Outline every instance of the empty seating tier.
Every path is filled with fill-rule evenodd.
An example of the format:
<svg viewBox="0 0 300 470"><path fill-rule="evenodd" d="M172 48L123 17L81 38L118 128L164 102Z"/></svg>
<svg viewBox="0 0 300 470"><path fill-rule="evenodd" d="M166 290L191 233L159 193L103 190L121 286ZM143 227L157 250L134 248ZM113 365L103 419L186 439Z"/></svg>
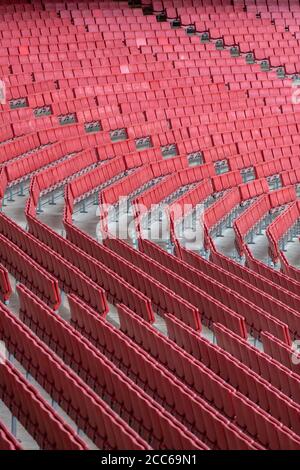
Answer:
<svg viewBox="0 0 300 470"><path fill-rule="evenodd" d="M0 449L95 450L300 450L299 356L297 347L300 336L300 99L300 64L299 1L277 2L270 0L215 0L91 1L4 0L0 2Z"/></svg>

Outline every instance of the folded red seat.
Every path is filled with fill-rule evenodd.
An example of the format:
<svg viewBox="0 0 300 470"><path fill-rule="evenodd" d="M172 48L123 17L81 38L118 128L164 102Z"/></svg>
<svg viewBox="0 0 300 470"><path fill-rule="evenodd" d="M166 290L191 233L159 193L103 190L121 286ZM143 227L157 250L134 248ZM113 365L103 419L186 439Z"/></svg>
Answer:
<svg viewBox="0 0 300 470"><path fill-rule="evenodd" d="M16 439L9 431L4 424L0 421L0 450L22 450L22 448L20 444Z"/></svg>
<svg viewBox="0 0 300 470"><path fill-rule="evenodd" d="M9 278L8 272L4 267L0 265L0 291L1 301L3 302L7 302L11 296L12 290Z"/></svg>

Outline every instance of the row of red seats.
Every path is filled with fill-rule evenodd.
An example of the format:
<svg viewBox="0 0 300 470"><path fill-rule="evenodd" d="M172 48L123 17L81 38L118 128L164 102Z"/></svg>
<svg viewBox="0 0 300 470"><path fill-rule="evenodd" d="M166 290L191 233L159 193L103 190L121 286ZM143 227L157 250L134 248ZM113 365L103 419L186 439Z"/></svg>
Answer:
<svg viewBox="0 0 300 470"><path fill-rule="evenodd" d="M243 104L248 104L252 108L256 105L261 108L264 104L264 99L256 96L248 98L243 91L228 91L223 84L217 86L208 84L198 83L197 78L200 74L192 74L195 84L190 83L190 76L185 69L175 69L171 68L158 70L156 66L154 71L141 71L141 79L138 83L134 81L135 74L119 74L117 83L113 84L109 81L110 74L102 77L95 77L87 79L84 83L82 79L75 81L60 80L60 88L72 88L75 98L90 97L97 97L98 104L103 106L114 105L119 105L122 113L127 114L160 108L167 109L184 105L188 108L196 105L200 112L202 106L207 106L202 110L220 112L243 108ZM286 105L290 103L285 95L277 97L278 91L273 98L267 102L266 106L274 106L274 98L280 99L281 103ZM18 97L27 96L24 89L13 87L13 93L19 92ZM164 80L164 89L160 89L160 84ZM49 92L55 96L52 89L46 92L49 97ZM159 114L160 120L163 115Z"/></svg>
<svg viewBox="0 0 300 470"><path fill-rule="evenodd" d="M121 323L121 330L135 341L182 380L198 394L211 403L231 420L234 416L235 423L243 429L258 445L272 449L287 448L297 448L299 444L297 443L298 437L293 434L293 438L290 431L251 401L221 378L201 362L191 356L173 342L156 330L148 328L148 324L141 319L133 315L127 308L120 306L118 310Z"/></svg>
<svg viewBox="0 0 300 470"><path fill-rule="evenodd" d="M7 163L4 170L7 178L7 183L11 183L16 181L33 173L41 169L46 166L50 165L63 158L68 153L64 142L62 141L49 146L42 148L35 153L35 155L29 154L19 159Z"/></svg>
<svg viewBox="0 0 300 470"><path fill-rule="evenodd" d="M65 52L74 51L74 45L79 46L79 51L84 51L87 44L93 51L97 46L98 50L103 50L105 42L120 47L121 39L113 39L109 41L95 43L88 41L86 35L83 41L77 43L69 44L63 43L68 40L67 36L63 36L60 44L54 43L48 48L47 45L43 47L43 51L38 52L41 47L32 46L33 39L29 41L25 39L22 43L28 42L28 45L19 45L20 41L16 39L12 40L18 47L2 49L2 56L1 60L3 68L7 63L7 56L10 52L10 60L14 67L14 71L22 73L25 66L29 64L28 57L28 53L33 58L31 68L33 71L42 69L37 64L37 57L41 56L44 62L50 61L54 61L53 52ZM152 37L147 38L139 38L134 36L140 33L126 33L126 45L132 48L140 45L143 55L139 57L136 67L130 64L130 73L135 73L142 72L146 70L154 70L148 63L154 63L154 59L150 56L151 50L154 52L158 49L157 44L157 39L152 31ZM163 52L158 56L159 64L163 63L167 65L174 53L164 53L168 50L172 50L172 46L162 46ZM48 72L47 74L38 73L37 75L40 80L43 76L47 79L63 78L62 74ZM186 60L186 67L195 66L195 72L200 65L199 53L198 53L195 60ZM118 79L119 68L116 66L102 70L107 76L110 72ZM241 78L239 82L231 88L236 90L246 88ZM180 57L176 57L175 67L179 70L183 67L180 61ZM121 72L125 74L129 72L129 66L121 66ZM216 69L221 78L226 78L230 75L224 75L224 72L220 69ZM278 57L278 66L286 62L285 58ZM63 64L59 62L52 62L58 69L62 69ZM206 61L208 66L215 65L216 61L210 59ZM203 76L209 76L204 68L201 72ZM293 53L288 56L292 61L295 56ZM253 76L247 72L246 77L250 77L254 80ZM124 77L120 76L120 82L124 81ZM272 48L266 53L268 54L272 53ZM19 74L19 83L23 83ZM188 50L189 45L186 45L185 52ZM289 67L287 63L286 68L288 74ZM22 51L20 56L16 55L20 51ZM28 75L28 84L31 81ZM147 57L151 59L145 62ZM229 66L231 61L227 60ZM215 75L213 80L217 81ZM256 72L259 72L258 65Z"/></svg>
<svg viewBox="0 0 300 470"><path fill-rule="evenodd" d="M157 177L175 173L176 172L187 167L188 165L186 156L177 156L170 159L153 161L150 164L151 170L153 174L153 178L157 178ZM132 157L133 156L129 155L124 157L127 167L132 167ZM139 166L144 164L147 162L143 158L143 152L141 152L139 156L141 161L135 162L135 166Z"/></svg>
<svg viewBox="0 0 300 470"><path fill-rule="evenodd" d="M195 105L205 115L210 112L221 113L236 111L236 113L243 113L243 109L247 106L255 112L255 107L261 109L265 101L260 98L247 98L244 93L238 95L233 91L229 93L223 91L211 93L207 89L207 94L202 96L200 92L201 86L200 84L198 96L189 91L189 88L179 87L173 90L173 95L169 97L167 96L158 96L153 92L149 92L147 97L139 96L140 100L136 102L133 99L129 101L123 102L125 100L119 98L122 112L126 114L133 112L138 112L143 111L147 113L146 116L150 115L152 119L157 115L161 119L162 108L166 110L170 109L169 113L174 115L177 108L181 106L188 108ZM118 103L117 95L107 94L105 98L101 98L101 103L103 106L110 103ZM99 86L91 91L82 88L73 92L83 96L87 93L93 96L99 88L103 92ZM280 97L281 104L285 105L289 104L287 97ZM276 97L272 100L266 98L267 106L275 107L276 103L271 103ZM239 117L243 119L244 115ZM157 82L161 84L161 80ZM155 111L155 116L153 114Z"/></svg>
<svg viewBox="0 0 300 470"><path fill-rule="evenodd" d="M206 124L200 124L200 116L199 119L195 118L189 120L182 118L180 124L185 127L189 127L193 138L197 135L193 135L197 130L202 133L209 133L213 135L212 140L215 145L220 144L218 145L228 144L234 142L238 143L243 141L247 142L254 138L258 139L270 137L278 137L278 129L280 129L282 134L285 129L288 135L297 129L297 125L284 126L278 127L273 124L268 126L263 122L259 122L265 120L257 118L239 121L239 124L214 123ZM171 119L172 127L175 127L175 123ZM247 128L252 125L251 129Z"/></svg>
<svg viewBox="0 0 300 470"><path fill-rule="evenodd" d="M10 55L14 57L14 63L20 63L29 62L29 53L31 56L36 49L36 40L28 40L31 36L40 38L38 45L51 45L51 51L56 50L55 46L60 46L58 50L65 51L77 49L82 50L86 50L90 47L91 49L95 48L104 49L106 45L107 48L115 46L120 47L124 38L124 34L120 31L116 31L112 33L104 32L100 35L95 32L85 30L81 33L82 28L80 26L71 34L66 34L60 35L58 28L52 28L57 34L49 36L49 28L32 28L26 31L26 35L21 38L13 38L14 45L9 41L9 37L3 38L2 58L7 60L7 56ZM39 37L42 34L44 36Z"/></svg>
<svg viewBox="0 0 300 470"><path fill-rule="evenodd" d="M49 305L56 310L59 306L61 302L60 293L57 280L45 270L29 256L7 239L7 238L0 234L0 254L1 262L17 280L23 282L41 297ZM6 291L4 295L10 297L11 289L6 286ZM6 274L5 285L8 279Z"/></svg>
<svg viewBox="0 0 300 470"><path fill-rule="evenodd" d="M265 178L261 178L239 185L239 189L241 198L241 201L247 201L248 199L252 199L267 193L269 192L269 187L266 179Z"/></svg>
<svg viewBox="0 0 300 470"><path fill-rule="evenodd" d="M153 187L151 187L136 198L134 199L133 203L136 208L136 214L140 213L139 212L138 207L145 207L148 211L152 205L157 204L181 186L181 180L178 172L171 175L163 180Z"/></svg>
<svg viewBox="0 0 300 470"><path fill-rule="evenodd" d="M234 226L236 241L236 246L240 254L244 253L245 247L244 238L251 229L253 227L273 208L295 201L297 197L295 187L289 186L262 196L252 204L235 220L233 226Z"/></svg>
<svg viewBox="0 0 300 470"><path fill-rule="evenodd" d="M158 261L152 259L147 255L130 247L126 242L118 239L106 238L104 242L110 249L145 273L150 272L152 277L195 307L200 315L192 321L182 315L181 320L195 329L201 329L201 322L210 325L215 322L219 322L224 323L243 336L247 336L245 321L243 317L235 311L229 303L224 301L218 290L219 284L214 282L207 276L200 276L199 282L195 284L191 282L191 277L183 276L181 270L173 270L173 257L168 257L168 263L161 263L161 259ZM194 279L194 272L192 278Z"/></svg>
<svg viewBox="0 0 300 470"><path fill-rule="evenodd" d="M1 12L5 20L12 20L15 18L19 20L31 20L35 18L44 18L46 19L51 18L53 19L58 17L55 11L51 11L51 9L47 8L47 11L42 10L38 4L27 4L18 0L12 4L1 4ZM23 11L20 11L20 4L22 4Z"/></svg>
<svg viewBox="0 0 300 470"><path fill-rule="evenodd" d="M105 293L102 288L97 285L64 258L39 241L33 236L22 229L18 224L14 222L4 214L0 212L0 231L2 235L21 250L34 261L38 263L40 267L46 269L47 273L54 277L59 281L59 285L67 292L72 291L96 308L100 312L107 312L107 303Z"/></svg>
<svg viewBox="0 0 300 470"><path fill-rule="evenodd" d="M102 263L97 261L93 255L90 256L73 243L79 238L83 240L83 246L90 241L87 235L80 231L77 227L66 221L64 221L67 234L67 240L48 227L34 216L27 212L26 214L30 233L34 235L39 241L48 246L59 259L64 258L66 264L70 266L83 277L90 280L91 285L96 286L99 293L101 294L97 300L97 306L91 302L91 306L95 307L99 313L105 316L108 310L106 298L113 303L123 302L148 321L153 322L154 318L150 300L133 286L128 283L120 276L114 272ZM77 292L74 288L72 292Z"/></svg>
<svg viewBox="0 0 300 470"><path fill-rule="evenodd" d="M203 203L213 192L212 184L210 179L205 179L191 189L186 192L172 203L170 204L168 209L170 218L170 228L172 240L175 241L176 237L175 231L175 227L179 220L187 216L189 212L193 210L197 204Z"/></svg>
<svg viewBox="0 0 300 470"><path fill-rule="evenodd" d="M215 305L215 312L210 316L211 323L215 323L219 322L226 325L243 337L247 337L247 328L255 336L259 336L261 331L266 330L285 340L289 339L288 328L281 318L275 318L281 315L281 310L277 308L277 316L270 312L270 308L266 308L265 304L259 304L259 290L256 294L256 300L252 299L250 295L245 297L232 279L230 289L222 276L218 276L214 273L210 263L204 260L196 254L180 247L179 254L176 248L176 254L183 259L177 259L152 243L144 239L140 244L143 252L149 255L161 265L162 269L166 269L171 270L183 279L188 280L190 279L197 280L197 286L200 286L206 296L211 296L222 305L227 307L227 313L223 318L216 315L217 309ZM233 322L229 312L233 312L239 321ZM207 317L208 307L203 315ZM295 316L298 313L291 310Z"/></svg>
<svg viewBox="0 0 300 470"><path fill-rule="evenodd" d="M84 380L89 383L99 396L105 396L107 400L120 416L125 416L129 424L138 431L153 449L170 449L177 448L182 450L187 448L202 449L208 448L169 413L125 375L123 371L106 358L102 353L62 318L54 314L43 304L29 292L25 294L23 289L21 303L22 318L39 337L47 344Z"/></svg>
<svg viewBox="0 0 300 470"><path fill-rule="evenodd" d="M17 450L22 450L22 448L20 444L16 439L8 430L0 420L0 450L10 450L8 451Z"/></svg>
<svg viewBox="0 0 300 470"><path fill-rule="evenodd" d="M51 44L45 45L35 44L33 46L32 41L27 50L30 56L34 58L32 63L24 62L17 63L17 57L15 56L12 62L12 71L14 75L9 75L8 79L12 80L16 74L17 79L21 76L33 71L38 80L41 72L55 72L65 70L69 71L69 78L73 76L73 71L82 69L86 67L86 71L81 71L79 75L85 74L88 76L97 75L102 76L102 72L98 70L93 73L92 68L96 68L105 67L104 71L108 67L114 68L119 67L119 72L125 72L123 67L137 64L155 61L155 57L149 53L140 50L136 47L130 48L126 46L122 48L123 55L101 53L101 49L95 49L91 48L85 56L81 50L55 51L52 50ZM21 47L19 39L13 39L14 46ZM147 41L137 38L137 45ZM35 59L38 54L42 61L38 64ZM5 40L3 46L8 43ZM120 47L118 51L120 54Z"/></svg>
<svg viewBox="0 0 300 470"><path fill-rule="evenodd" d="M206 210L204 214L204 226L207 233L212 229L218 224L226 219L231 210L235 207L241 202L240 193L237 187L234 187L228 191Z"/></svg>
<svg viewBox="0 0 300 470"><path fill-rule="evenodd" d="M1 139L2 144L8 140L12 139L14 136L12 126L9 124L5 123L5 120L3 120L3 122L1 121L0 133ZM0 113L1 118L3 114L4 113Z"/></svg>
<svg viewBox="0 0 300 470"><path fill-rule="evenodd" d="M287 186L296 184L300 182L300 168L295 168L297 169L292 169L288 171L284 172L281 173L281 177L282 183L283 186Z"/></svg>
<svg viewBox="0 0 300 470"><path fill-rule="evenodd" d="M155 388L155 398L162 402L164 407L171 410L174 416L181 416L194 433L204 438L205 442L209 443L210 447L221 449L240 449L255 448L254 443L250 443L247 438L234 423L230 423L214 408L194 393L182 382L157 361L131 340L121 331L115 328L110 324L101 320L94 312L73 296L69 296L69 302L71 309L71 323L99 349L114 362L119 364L129 374L150 394Z"/></svg>
<svg viewBox="0 0 300 470"><path fill-rule="evenodd" d="M205 148L221 145L235 144L239 145L240 153L245 153L266 148L266 142L270 146L287 146L291 143L295 145L300 143L296 133L299 132L291 127L290 125L288 130L287 126L264 128L266 132L259 130L253 130L252 132L248 130L235 130L231 131L226 129L218 129L218 125L203 126L195 122L193 126L187 122L186 123L182 120L179 126L172 125L172 129L182 129L186 128L192 138L196 138L200 135L213 135L205 140L211 145L207 144Z"/></svg>
<svg viewBox="0 0 300 470"><path fill-rule="evenodd" d="M193 167L185 168L181 170L178 172L181 183L182 186L198 182L203 179L211 177L215 175L215 171L213 165L210 163L206 164Z"/></svg>
<svg viewBox="0 0 300 470"><path fill-rule="evenodd" d="M48 92L31 95L27 97L28 105L30 109L34 109L40 107L51 104L52 105L57 105L61 102L65 104L70 100L70 101L74 100L74 94L72 89L58 89ZM84 101L82 103L86 102L90 103L90 101L87 101L87 98L83 98Z"/></svg>
<svg viewBox="0 0 300 470"><path fill-rule="evenodd" d="M257 273L263 276L267 279L272 281L278 286L287 290L293 295L299 295L300 281L293 279L287 275L283 272L280 272L271 268L253 256L247 245L244 247L246 259L246 266L248 267Z"/></svg>
<svg viewBox="0 0 300 470"><path fill-rule="evenodd" d="M52 80L48 81L42 82L35 82L24 85L13 86L8 88L7 93L7 100L12 100L26 97L30 95L49 91L57 89L56 83ZM0 63L4 61L0 59Z"/></svg>
<svg viewBox="0 0 300 470"><path fill-rule="evenodd" d="M87 133L84 126L75 122L67 125L60 125L56 124L51 126L47 125L35 131L34 134L38 134L41 144L47 144L65 140L69 140L73 139L75 149L78 148L77 142L83 138L93 143L93 147L111 143L109 132L101 132ZM21 140L28 138L28 134L32 133L32 128L35 129L35 121L21 121L13 123L12 125L15 137L26 135ZM87 145L79 147L80 149L87 147ZM72 145L69 143L70 149Z"/></svg>
<svg viewBox="0 0 300 470"><path fill-rule="evenodd" d="M109 56L106 49L109 51L115 48L121 48L124 42L119 38L114 38L104 41L98 34L98 41L94 41L94 36L85 30L84 34L78 34L78 42L74 41L74 36L72 37L73 41L72 43L68 43L68 37L62 35L60 43L58 36L49 39L49 37L30 37L14 38L12 39L6 38L2 40L2 59L3 65L7 65L9 53L11 53L11 58L10 60L13 66L19 66L25 64L29 64L29 51L32 46L35 55L37 51L35 47L39 46L39 51L47 57L51 54L56 53L64 53L78 51L82 52L87 51L88 46L92 51L97 50L99 51L98 55ZM34 34L40 34L40 32L35 29ZM34 63L37 63L37 57L34 57ZM92 54L93 58L96 55L96 54ZM12 72L10 68L8 72Z"/></svg>
<svg viewBox="0 0 300 470"><path fill-rule="evenodd" d="M33 20L34 19L26 19L20 18L21 14L20 12L16 12L14 17L9 17L12 15L1 15L1 25L3 25L2 35L3 45L7 44L5 40L12 38L13 40L31 37L36 37L37 29L43 30L44 32L48 32L47 36L51 35L52 29L55 36L59 30L59 34L65 35L78 32L82 33L86 30L83 28L76 27L68 21L58 17L54 18L48 17L45 15L43 19L41 18ZM18 28L6 29L6 21L10 21L12 25L17 19ZM12 41L10 45L15 46L16 42ZM27 34L30 29L30 35ZM50 31L46 30L50 29Z"/></svg>
<svg viewBox="0 0 300 470"><path fill-rule="evenodd" d="M141 438L122 420L74 373L35 335L14 315L1 306L0 327L0 335L8 350L49 394L58 404L99 448L106 449L139 449L144 450L149 448L145 441ZM17 289L22 289L20 284Z"/></svg>
<svg viewBox="0 0 300 470"><path fill-rule="evenodd" d="M67 190L65 194L65 201L69 209L73 211L74 200L77 200L84 196L86 196L98 188L103 184L108 182L129 169L139 167L143 164L148 164L149 158L151 159L151 155L148 155L143 152L137 152L123 157L116 157L111 159L106 163L76 178L68 184ZM175 172L187 165L187 159L184 157L176 157L169 160L159 160L156 162L150 163L150 168L154 179L155 178Z"/></svg>
<svg viewBox="0 0 300 470"><path fill-rule="evenodd" d="M199 314L197 309L156 280L150 274L146 273L127 262L115 253L93 239L89 236L70 224L65 224L68 240L89 255L85 257L86 261L80 265L81 269L88 273L89 266L92 262L92 256L94 259L92 263L103 266L103 269L110 273L112 271L120 277L127 283L131 285L131 290L135 289L147 297L162 315L166 312L171 312L190 323L199 329ZM153 312L146 311L137 311L137 313L150 322L154 322ZM110 283L105 289L110 290L114 287ZM124 297L121 286L121 292L117 295ZM77 262L78 253L73 262ZM128 301L124 302L128 306Z"/></svg>
<svg viewBox="0 0 300 470"><path fill-rule="evenodd" d="M10 86L15 86L19 83L32 82L31 72L36 79L41 72L47 73L52 80L56 77L63 81L62 71L67 71L70 79L73 73L75 69L79 77L83 75L90 78L97 75L97 82L96 86L105 87L105 94L110 95L108 99L117 102L117 96L113 97L114 91L117 95L123 92L137 92L142 89L146 92L159 89L157 83L148 80L150 78L154 79L153 70L147 70L144 64L155 62L154 54L161 56L160 52L162 48L158 46L148 47L127 47L121 43L121 47L117 46L112 49L98 48L90 48L89 51L77 50L68 51L60 46L47 45L34 48L33 62L16 63L17 57L11 59L11 68L14 75L9 75L8 79ZM187 80L180 78L185 72L180 69L174 69L174 74L170 77L170 67L165 68L160 66L159 71L156 67L156 79L163 78L161 89L167 89L166 82L169 82L171 88L185 88L187 97L192 94L191 85L199 86L210 84L210 88L203 90L196 88L197 96L195 101L199 103L199 95L205 95L205 100L213 93L226 90L223 84L213 84L211 78L207 75L187 77ZM28 98L28 104L35 108L34 104L46 105L49 99L45 100L45 96L52 96L63 95L69 92L62 87L58 90L42 91ZM194 52L192 47L189 52L184 46L168 46L172 50L176 49L177 53L173 55L178 61L178 52L181 52L183 58L189 57L199 58L199 52ZM246 76L251 80L259 80L269 84L274 82L274 87L278 87L275 81L258 74L246 74L249 68L245 65L244 70ZM217 64L217 60L209 61L210 54L206 56L207 66ZM233 65L228 64L226 70L236 76ZM83 91L75 88L70 99L74 101L74 96ZM107 102L104 96L99 96L99 103L103 104ZM153 98L165 95L152 93L148 98ZM111 81L108 80L108 72L112 72ZM221 71L216 68L216 73L220 75ZM238 70L239 74L243 69L243 65ZM239 93L233 91L233 97ZM136 39L137 44L143 40ZM38 54L40 62L36 60ZM7 62L2 57L2 62ZM90 84L95 85L94 80ZM7 110L5 105L2 109ZM202 50L201 55L205 57ZM229 62L225 60L225 65ZM2 68L6 66L2 63ZM119 108L124 111L123 107Z"/></svg>
<svg viewBox="0 0 300 470"><path fill-rule="evenodd" d="M144 207L148 210L154 205L160 203L164 199L182 186L194 183L206 178L210 177L215 174L214 169L212 164L207 164L180 170L166 178L161 182L145 191L142 195L138 197L133 201L136 206Z"/></svg>
<svg viewBox="0 0 300 470"><path fill-rule="evenodd" d="M299 143L294 143L296 144L289 144L283 145L280 147L269 147L262 150L261 149L262 156L263 154L263 159L265 162L279 158L295 157L298 155L299 151Z"/></svg>
<svg viewBox="0 0 300 470"><path fill-rule="evenodd" d="M131 192L132 193L148 182L149 183L153 179L153 175L151 171L151 167L148 165L143 165L142 167L137 169L124 178L121 179L110 185L102 190L100 194L100 199L102 204L113 205L118 203L122 197L130 196Z"/></svg>
<svg viewBox="0 0 300 470"><path fill-rule="evenodd" d="M269 248L269 252L271 255L274 262L278 262L280 249L278 244L280 239L284 236L289 229L297 222L300 213L298 200L291 204L280 214L276 218L268 227L266 231L266 234L268 238Z"/></svg>
<svg viewBox="0 0 300 470"><path fill-rule="evenodd" d="M280 363L282 362L278 356L273 357L270 353L270 348L267 343L269 339L276 343L276 348L281 347L288 348L276 338L266 332L262 333L262 340L266 346L266 351L261 351L246 341L240 338L228 329L222 325L216 323L214 330L217 340L217 344L233 356L271 384L280 389L288 396L293 398L299 404L299 398L296 391L299 387L299 375L291 370L291 349L290 355L286 363Z"/></svg>
<svg viewBox="0 0 300 470"><path fill-rule="evenodd" d="M28 109L24 109L24 113L19 112L20 121L12 120L12 116L8 119L12 121L12 126L16 135L24 133L28 133L58 126L71 115L78 126L80 125L84 128L84 124L88 124L88 123L101 120L101 125L103 129L108 131L120 127L124 127L124 119L121 117L103 119L102 113L99 110L95 103L94 109L92 106L85 107L78 104L79 108L74 111L68 111L60 113L57 112L52 105L49 106L50 110L50 115L39 116L38 113L42 111L36 109L32 110L31 115L28 117Z"/></svg>
<svg viewBox="0 0 300 470"><path fill-rule="evenodd" d="M265 194L260 197L256 200L234 221L233 225L235 233L235 244L237 249L240 254L244 254L244 238L255 225L268 213L271 208L271 205L269 195Z"/></svg>
<svg viewBox="0 0 300 470"><path fill-rule="evenodd" d="M101 199L103 203L110 204L115 204L121 196L127 196L135 191L144 184L158 177L165 176L171 174L168 180L178 172L176 171L185 170L178 175L183 175L184 171L189 171L183 169L188 166L186 157L178 156L168 160L161 160L154 163L150 163L148 167L145 161L143 165L143 169L137 169L137 174L135 172L105 189L101 194ZM159 192L164 192L164 187L163 181L157 184L159 187ZM133 162L131 162L131 155L125 158L126 163L130 161L130 167ZM151 191L152 187L148 189ZM188 172L190 175L191 171ZM147 191L146 189L143 194Z"/></svg>
<svg viewBox="0 0 300 470"><path fill-rule="evenodd" d="M64 421L37 391L21 374L13 365L8 362L2 362L0 365L0 395L1 399L13 414L34 439L42 450L87 450L86 445Z"/></svg>
<svg viewBox="0 0 300 470"><path fill-rule="evenodd" d="M270 147L262 150L263 157L264 161L267 161L279 158L284 158L289 157L291 158L297 156L299 153L299 147L300 149L299 143L295 143L297 144L284 145L280 147L274 147L272 148Z"/></svg>
<svg viewBox="0 0 300 470"><path fill-rule="evenodd" d="M14 110L9 112L0 112L0 139L2 145L9 144L7 143L12 143L15 138L20 136L25 138L25 135L21 133L16 133L14 129L13 123L22 120L26 121L30 119L32 115L30 110L23 108L18 109L20 110ZM8 161L9 156L3 159ZM33 132L30 129L27 133ZM15 150L11 147L13 152ZM0 111L1 111L1 104L0 106Z"/></svg>
<svg viewBox="0 0 300 470"><path fill-rule="evenodd" d="M142 168L137 168L135 171L125 178L120 180L106 188L101 193L101 202L104 204L116 204L122 196L128 196L139 188L153 179L175 173L187 166L187 158L179 156L172 159L163 161L163 160L158 161L155 163L151 163L148 165L144 163ZM127 166L129 161L132 166L131 155L125 158ZM161 188L160 182L156 184ZM144 193L148 190L146 189Z"/></svg>
<svg viewBox="0 0 300 470"><path fill-rule="evenodd" d="M222 268L227 272L243 281L262 291L290 307L296 311L300 311L300 297L294 291L293 294L285 286L279 284L280 281L273 278L269 278L266 276L267 272L263 274L259 272L259 269L251 268L244 266L225 256L221 253L215 250L211 250L210 255L210 261ZM280 273L275 272L279 278L285 277ZM271 274L275 271L271 268Z"/></svg>
<svg viewBox="0 0 300 470"><path fill-rule="evenodd" d="M240 154L247 153L263 149L264 150L270 148L299 145L299 138L298 134L291 135L287 134L282 134L277 137L261 138L254 139L249 136L248 140L238 142L238 148Z"/></svg>
<svg viewBox="0 0 300 470"><path fill-rule="evenodd" d="M298 155L293 157L289 158L274 159L264 163L255 164L254 167L256 178L261 178L276 174L293 169L298 168L299 166L299 159Z"/></svg>
<svg viewBox="0 0 300 470"><path fill-rule="evenodd" d="M41 144L38 134L33 134L20 137L6 143L2 144L1 148L1 152L0 163L2 164L8 161L18 157L23 154L30 151L38 148Z"/></svg>
<svg viewBox="0 0 300 470"><path fill-rule="evenodd" d="M157 109L151 107L146 113L147 119L151 120L156 118L161 119L165 116L172 121L172 128L197 126L200 131L200 126L207 126L208 131L212 133L229 132L236 132L236 138L238 142L240 139L237 132L238 131L251 125L254 127L256 122L253 117L249 119L243 110L234 110L214 113L217 115L209 119L205 111L205 105L202 100L196 98L192 97L185 97L187 98L182 100L186 107L183 112L178 109L178 101L164 100L157 100ZM267 110L274 110L275 113L279 113L279 107L267 107L254 110L251 106L251 103L249 99L249 104L250 108L248 113L259 115L260 112L264 112L268 117ZM228 126L227 119L237 119L239 117L239 124ZM129 111L131 107L123 105L122 107ZM261 128L262 128L264 123L255 126ZM195 101L199 101L200 102L195 104ZM170 107L167 106L170 101ZM188 104L190 100L192 104ZM204 132L206 128L203 128Z"/></svg>
<svg viewBox="0 0 300 470"><path fill-rule="evenodd" d="M11 296L12 290L7 269L0 265L0 300L3 302L7 302Z"/></svg>
<svg viewBox="0 0 300 470"><path fill-rule="evenodd" d="M233 188L242 183L242 179L241 175L239 171L232 171L230 172L224 173L224 174L212 177L212 181L214 192L218 192L231 188Z"/></svg>
<svg viewBox="0 0 300 470"><path fill-rule="evenodd" d="M84 150L55 165L40 172L34 177L35 187L36 190L33 195L34 197L34 201L36 204L40 193L48 189L57 187L61 184L68 178L81 171L93 165L97 164L98 159L94 148L89 150Z"/></svg>
<svg viewBox="0 0 300 470"><path fill-rule="evenodd" d="M106 162L86 173L78 177L71 181L68 185L68 197L67 202L69 206L73 208L74 201L75 201L86 195L87 195L98 187L117 176L117 175L125 173L126 169L126 164L123 156L119 156L112 159Z"/></svg>
<svg viewBox="0 0 300 470"><path fill-rule="evenodd" d="M276 191L273 191L269 193L270 205L271 203L271 208L275 208L293 202L297 197L295 188L292 186L288 186L290 187L285 187Z"/></svg>
<svg viewBox="0 0 300 470"><path fill-rule="evenodd" d="M229 161L229 166L232 171L247 168L254 167L255 164L261 163L265 160L264 159L263 151L259 150L254 152L247 153L240 155L232 156Z"/></svg>
<svg viewBox="0 0 300 470"><path fill-rule="evenodd" d="M95 84L91 77L105 77L111 73L113 82L121 82L120 77L124 74L139 72L147 72L148 66L147 64L155 62L155 58L149 54L127 56L126 61L124 58L126 51L124 51L124 55L120 59L116 57L105 57L90 59L87 58L83 60L77 59L68 61L67 57L72 55L72 53L66 53L66 61L61 60L60 54L56 53L45 51L45 47L28 47L32 63L30 64L24 63L14 64L13 69L14 75L8 76L9 86L17 86L23 83L29 84L33 82L33 78L27 71L30 67L34 74L35 81L40 82L54 80L67 80L74 79L74 84L82 84L81 79L79 82L75 79L84 77L89 78L89 84ZM42 62L36 63L35 58L37 54ZM134 77L131 81L137 81Z"/></svg>
<svg viewBox="0 0 300 470"><path fill-rule="evenodd" d="M230 120L239 120L235 127L229 129L234 130L251 129L252 127L265 128L270 128L276 125L282 125L295 124L295 118L292 113L297 111L296 105L291 104L282 108L277 106L265 105L261 102L251 99L245 100L245 95L243 98L235 92L225 94L226 102L232 97L233 103L233 110L218 111L209 117L205 112L203 106L208 104L207 101L209 96L222 96L226 89L222 90L220 85L211 84L209 80L204 77L193 77L185 80L179 78L159 81L162 87L184 88L189 92L189 86L193 85L193 97L188 95L180 98L180 103L186 105L185 109L179 109L176 102L162 99L157 102L158 107L157 114L151 109L146 111L146 115L148 119L157 117L176 118L189 116L193 113L197 114L202 125L215 124L225 125ZM278 80L273 86L283 86ZM248 103L249 107L240 106L244 103ZM207 89L203 92L203 86ZM237 70L240 71L240 66ZM122 111L125 111L122 106ZM128 112L131 112L129 107Z"/></svg>
<svg viewBox="0 0 300 470"><path fill-rule="evenodd" d="M294 437L299 434L299 424L297 416L299 413L299 404L261 377L250 368L236 359L216 345L196 334L195 332L171 315L167 315L166 320L168 331L168 336L193 357L204 364L235 388L237 389L273 417L283 424L294 433Z"/></svg>
<svg viewBox="0 0 300 470"><path fill-rule="evenodd" d="M288 326L292 337L297 337L298 333L299 309L294 307L292 308L278 300L279 295L273 296L267 294L247 283L234 274L212 264L196 254L181 247L180 250L180 254L183 259L194 267L217 280L229 288L237 292L244 298L269 314L273 317L275 321L278 320L285 325L284 329L281 328L281 338L290 345L290 339L288 330L286 324Z"/></svg>
<svg viewBox="0 0 300 470"><path fill-rule="evenodd" d="M278 96L280 103L282 98L284 102L286 102L287 101L283 99L288 95L288 91L287 87L284 87L280 88L279 96L277 90L273 90L271 93L267 88L259 87L258 89L254 88L249 89L249 96L252 97L259 97L274 96Z"/></svg>
<svg viewBox="0 0 300 470"><path fill-rule="evenodd" d="M22 136L24 140L29 134L33 133L37 133L51 128L59 125L59 120L50 116L46 116L42 119L36 119L33 115L26 117L27 113L28 112L24 113L21 120L13 120L11 124L13 131L14 136L17 137Z"/></svg>

